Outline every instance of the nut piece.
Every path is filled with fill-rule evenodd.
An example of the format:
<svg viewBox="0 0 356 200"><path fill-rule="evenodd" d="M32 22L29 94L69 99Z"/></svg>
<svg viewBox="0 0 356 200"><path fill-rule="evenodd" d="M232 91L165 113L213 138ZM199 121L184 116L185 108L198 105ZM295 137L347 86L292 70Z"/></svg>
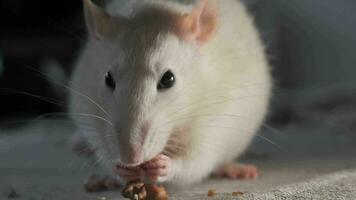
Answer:
<svg viewBox="0 0 356 200"><path fill-rule="evenodd" d="M7 194L8 199L13 199L21 197L20 196L15 190L14 188L10 186L9 190L10 188L10 191L8 195Z"/></svg>
<svg viewBox="0 0 356 200"><path fill-rule="evenodd" d="M148 194L147 199L150 200L168 200L168 194L164 187L154 184L149 184L145 186Z"/></svg>
<svg viewBox="0 0 356 200"><path fill-rule="evenodd" d="M245 193L238 191L234 192L232 192L232 196L241 196Z"/></svg>
<svg viewBox="0 0 356 200"><path fill-rule="evenodd" d="M127 183L126 187L123 189L122 194L125 198L127 198L131 200L168 200L168 194L163 186L161 186L154 184L145 184L139 180L135 180L137 181L132 181Z"/></svg>
<svg viewBox="0 0 356 200"><path fill-rule="evenodd" d="M207 194L208 197L212 197L216 195L216 192L214 190L210 189Z"/></svg>
<svg viewBox="0 0 356 200"><path fill-rule="evenodd" d="M125 198L127 198L131 200L145 200L147 195L146 188L145 189L145 184L143 183L139 180L134 180L136 181L131 181L127 183L126 187L123 189L122 194Z"/></svg>

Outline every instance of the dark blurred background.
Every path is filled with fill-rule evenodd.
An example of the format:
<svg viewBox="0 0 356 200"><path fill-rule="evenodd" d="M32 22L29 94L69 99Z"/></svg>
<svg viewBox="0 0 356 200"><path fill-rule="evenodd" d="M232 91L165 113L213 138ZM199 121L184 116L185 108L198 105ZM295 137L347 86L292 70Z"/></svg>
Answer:
<svg viewBox="0 0 356 200"><path fill-rule="evenodd" d="M49 59L54 59L64 67L64 71L69 75L73 59L76 57L79 45L83 38L84 28L82 21L81 0L75 0L47 1L5 0L0 0L0 89L0 99L1 103L0 107L0 118L5 121L21 118L31 118L47 112L63 111L63 107L51 104L29 94L47 97L56 98L49 81L44 78L39 72L45 73L43 67L44 60Z"/></svg>
<svg viewBox="0 0 356 200"><path fill-rule="evenodd" d="M290 123L305 121L311 114L339 112L341 110L356 111L356 79L356 55L356 0L271 0L265 1L245 0L258 25L267 48L267 52L272 66L276 86L269 123L273 125L284 125ZM53 74L58 75L58 79L70 76L71 70L81 45L85 39L85 28L82 15L81 0L42 1L8 0L0 0L0 121L5 122L21 119L32 119L45 113L60 112L65 111L64 103L66 98L55 90L49 80ZM356 127L356 116L347 118ZM59 70L50 66L61 66ZM0 123L2 127L8 123ZM55 100L57 104L50 103Z"/></svg>

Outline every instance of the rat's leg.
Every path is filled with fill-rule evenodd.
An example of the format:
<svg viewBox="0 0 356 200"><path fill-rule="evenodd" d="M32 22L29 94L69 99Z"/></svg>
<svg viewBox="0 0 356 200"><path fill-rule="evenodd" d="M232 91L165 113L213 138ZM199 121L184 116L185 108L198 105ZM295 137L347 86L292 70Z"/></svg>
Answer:
<svg viewBox="0 0 356 200"><path fill-rule="evenodd" d="M131 167L117 166L115 170L115 174L107 175L99 175L95 174L91 175L85 183L85 187L86 191L91 192L98 192L108 190L113 190L117 189L121 186L123 186L123 183L135 180L141 180L142 178L142 171L143 170L138 167Z"/></svg>
<svg viewBox="0 0 356 200"><path fill-rule="evenodd" d="M101 176L96 174L92 174L87 180L84 185L86 191L89 192L99 192L109 190L113 190L118 189L121 185L118 180L109 176Z"/></svg>
<svg viewBox="0 0 356 200"><path fill-rule="evenodd" d="M106 190L111 190L115 189L119 187L119 185L118 181L108 176L101 176L97 174L92 174L92 175L88 177L84 184L84 187L87 192L98 192ZM70 145L74 153L78 155L84 157L86 157L90 160L87 162L93 162L95 151L88 142L86 137L79 133L75 133L72 137L70 141Z"/></svg>
<svg viewBox="0 0 356 200"><path fill-rule="evenodd" d="M91 147L86 137L79 133L77 133L73 135L70 141L70 145L73 152L80 156L87 157L94 157L95 151L95 149Z"/></svg>
<svg viewBox="0 0 356 200"><path fill-rule="evenodd" d="M231 163L233 162L225 164L224 164L214 171L212 175L215 177L226 177L232 179L256 179L258 176L258 170L256 166L252 165L247 165L236 163Z"/></svg>
<svg viewBox="0 0 356 200"><path fill-rule="evenodd" d="M115 170L115 174L102 176L95 174L89 177L85 184L85 189L89 192L98 192L108 190L114 190L118 188L123 185L124 182L127 182L135 180L141 180L142 178L142 171L143 170L138 167L128 167L120 166L118 165Z"/></svg>

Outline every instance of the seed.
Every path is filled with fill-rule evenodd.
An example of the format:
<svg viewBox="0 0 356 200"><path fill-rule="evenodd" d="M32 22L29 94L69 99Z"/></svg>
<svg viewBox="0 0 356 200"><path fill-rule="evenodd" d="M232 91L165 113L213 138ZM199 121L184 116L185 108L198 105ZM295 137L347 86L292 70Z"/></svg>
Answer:
<svg viewBox="0 0 356 200"><path fill-rule="evenodd" d="M234 192L232 192L232 196L241 196L245 193L238 191Z"/></svg>
<svg viewBox="0 0 356 200"><path fill-rule="evenodd" d="M211 189L210 189L207 194L208 197L212 197L216 195L215 191Z"/></svg>

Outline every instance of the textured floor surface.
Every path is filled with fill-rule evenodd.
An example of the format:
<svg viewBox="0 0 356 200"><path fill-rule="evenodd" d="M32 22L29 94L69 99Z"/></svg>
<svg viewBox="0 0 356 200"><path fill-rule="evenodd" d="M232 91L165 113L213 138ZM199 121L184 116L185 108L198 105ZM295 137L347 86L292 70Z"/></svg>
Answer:
<svg viewBox="0 0 356 200"><path fill-rule="evenodd" d="M273 139L275 145L263 140L256 140L247 157L247 162L256 164L260 169L261 176L255 181L208 180L200 184L184 188L169 188L171 199L328 199L356 199L356 157L353 151L355 142L350 135L322 135L305 133L297 135L289 132L297 131L293 127L286 131L290 133L286 136L279 136ZM0 199L8 199L12 196L20 196L16 199L37 200L49 200L76 199L95 200L99 197L105 197L109 199L121 199L120 191L89 194L83 191L83 181L94 169L88 162L72 154L67 145L68 138L72 130L66 121L45 120L25 126L8 130L0 129ZM213 189L217 194L212 197L207 197L208 189ZM244 192L242 196L235 197L230 194L237 191Z"/></svg>

